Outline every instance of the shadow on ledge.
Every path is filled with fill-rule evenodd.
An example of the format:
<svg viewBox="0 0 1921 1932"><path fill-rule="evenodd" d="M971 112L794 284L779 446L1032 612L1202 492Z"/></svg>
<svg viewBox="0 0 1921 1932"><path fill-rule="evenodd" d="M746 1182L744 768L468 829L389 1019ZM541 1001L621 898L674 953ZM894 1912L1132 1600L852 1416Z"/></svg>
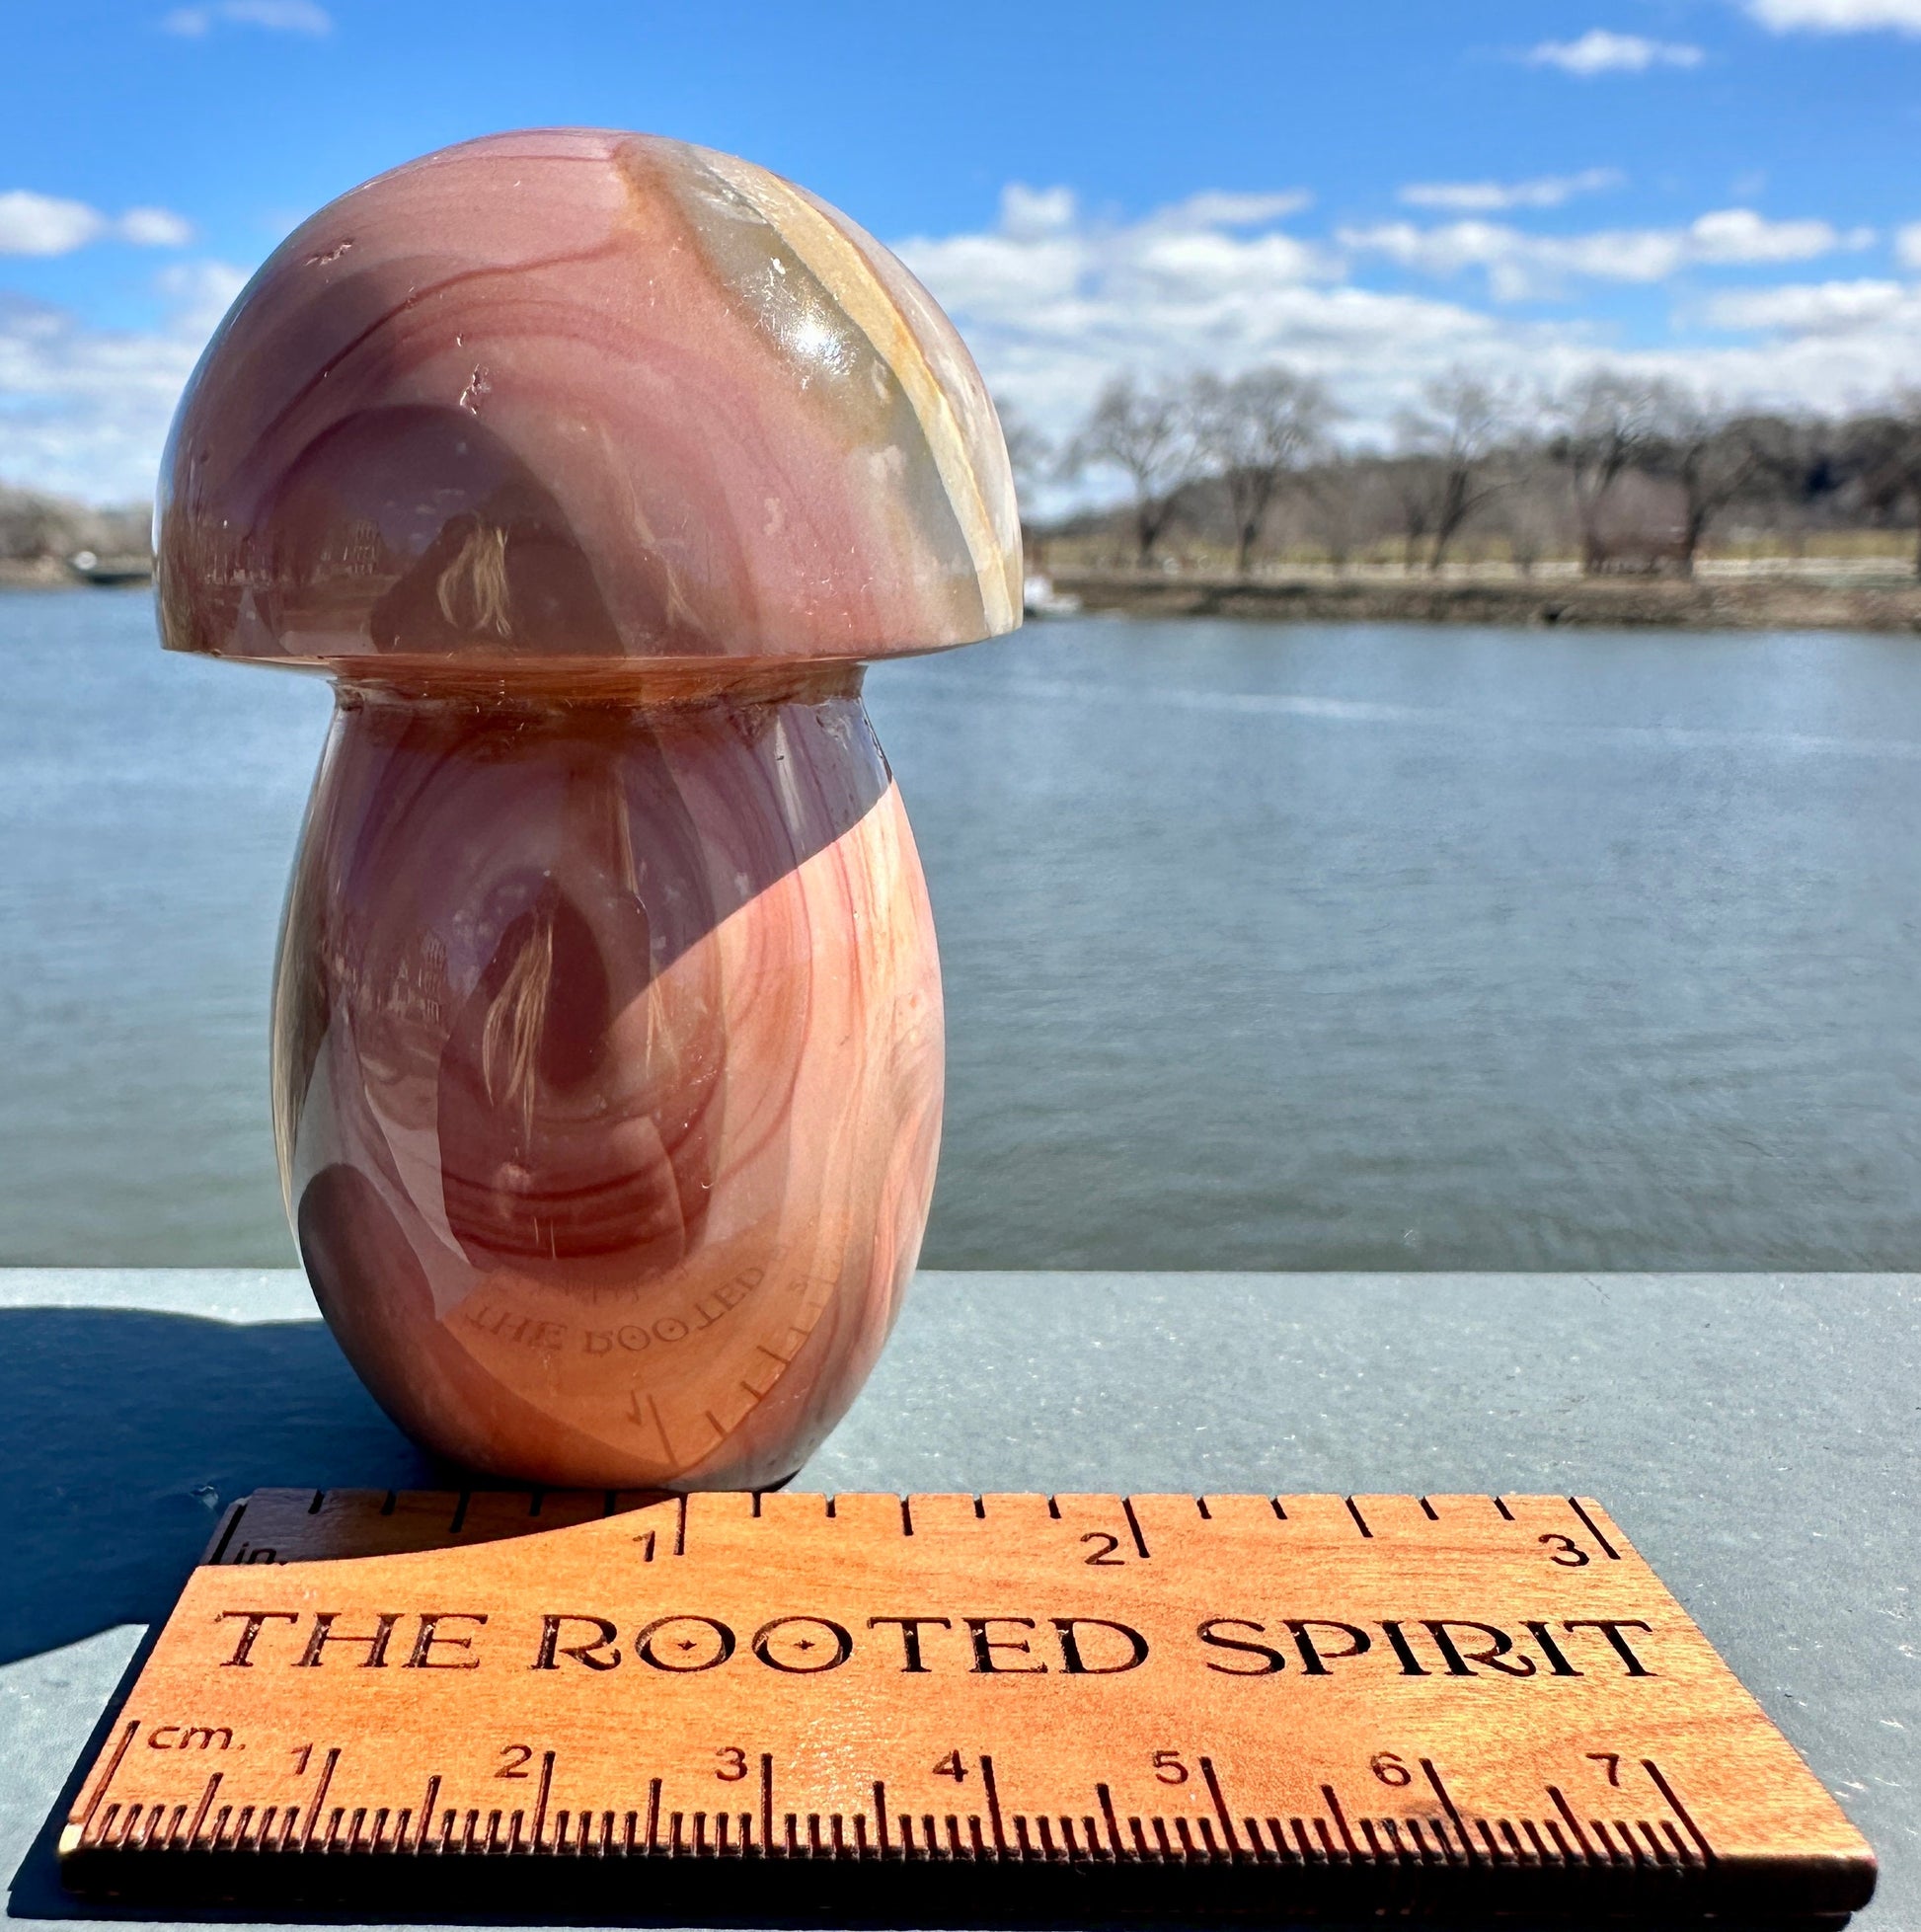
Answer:
<svg viewBox="0 0 1921 1932"><path fill-rule="evenodd" d="M156 1312L87 1308L0 1309L0 1538L12 1582L0 1598L0 1664L70 1644L115 1625L163 1619L229 1501L262 1486L430 1487L450 1480L377 1410L321 1322L239 1325Z"/></svg>
<svg viewBox="0 0 1921 1932"><path fill-rule="evenodd" d="M227 1503L258 1486L421 1487L460 1480L413 1447L374 1407L319 1322L244 1326L152 1312L42 1308L0 1311L0 1452L10 1481L0 1491L0 1524L15 1584L0 1600L0 1658L16 1660L128 1621L158 1625ZM1190 1873L1174 1868L1106 1873L1027 1866L1000 1873L870 1864L732 1869L707 1861L630 1867L622 1861L486 1861L456 1874L438 1861L367 1862L362 1869L289 1873L260 1865L252 1898L219 1900L234 1873L193 1900L80 1898L62 1889L54 1857L58 1825L145 1656L143 1646L10 1884L10 1918L315 1923L754 1925L780 1927L1198 1923L1209 1918ZM1261 1871L1228 1873L1221 1905L1237 1924L1283 1923L1303 1905L1319 1905L1322 1932L1379 1922L1344 1885L1281 1885ZM1399 1916L1415 1896L1376 1898L1410 1929L1488 1923L1464 1897L1450 1916ZM1719 1932L1841 1922L1733 1917L1715 1920ZM1704 1921L1666 1916L1648 1899L1635 1910L1642 1932ZM1526 1913L1527 1925L1576 1925L1547 1909Z"/></svg>

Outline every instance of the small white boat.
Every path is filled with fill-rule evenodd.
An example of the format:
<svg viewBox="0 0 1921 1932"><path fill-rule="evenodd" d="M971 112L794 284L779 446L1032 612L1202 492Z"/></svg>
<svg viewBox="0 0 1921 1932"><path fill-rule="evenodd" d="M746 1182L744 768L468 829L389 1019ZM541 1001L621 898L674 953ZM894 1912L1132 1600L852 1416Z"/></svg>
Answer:
<svg viewBox="0 0 1921 1932"><path fill-rule="evenodd" d="M1056 592L1051 578L1037 572L1026 577L1024 584L1024 609L1029 617L1061 616L1079 613L1082 607L1081 600L1074 595Z"/></svg>
<svg viewBox="0 0 1921 1932"><path fill-rule="evenodd" d="M90 550L82 550L67 559L67 568L74 576L91 584L111 587L150 582L153 575L153 560L144 554L102 558Z"/></svg>

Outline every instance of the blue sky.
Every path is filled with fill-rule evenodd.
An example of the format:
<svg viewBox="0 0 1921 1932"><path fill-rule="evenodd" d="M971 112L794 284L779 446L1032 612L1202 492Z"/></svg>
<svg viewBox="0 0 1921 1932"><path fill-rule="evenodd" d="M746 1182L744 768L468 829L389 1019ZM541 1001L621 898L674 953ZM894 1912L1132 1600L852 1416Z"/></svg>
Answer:
<svg viewBox="0 0 1921 1932"><path fill-rule="evenodd" d="M1921 373L1921 0L1349 0L1296 4L859 6L369 0L8 0L0 80L0 478L107 500L145 495L174 397L224 304L294 220L370 174L432 147L503 126L576 122L643 127L736 151L807 183L896 247L956 315L997 392L1045 427L1064 429L1107 374L1289 360L1326 375L1365 438L1431 374L1459 363L1552 383L1598 359L1638 360L1730 395L1839 406Z"/></svg>

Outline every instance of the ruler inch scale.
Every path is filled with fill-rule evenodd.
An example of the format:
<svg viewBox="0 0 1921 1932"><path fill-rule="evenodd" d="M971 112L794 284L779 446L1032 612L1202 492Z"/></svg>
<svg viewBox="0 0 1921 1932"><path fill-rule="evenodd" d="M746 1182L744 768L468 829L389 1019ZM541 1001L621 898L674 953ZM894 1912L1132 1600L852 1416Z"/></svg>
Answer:
<svg viewBox="0 0 1921 1932"><path fill-rule="evenodd" d="M285 1900L354 1895L443 1908L464 1882L492 1908L631 1910L637 1883L656 1907L713 1912L805 1887L821 1910L884 1910L896 1919L1434 1909L1837 1916L1866 1904L1876 1882L1872 1850L1598 1504L1582 1498L261 1491L232 1507L158 1638L76 1799L58 1842L64 1881L89 1895Z"/></svg>

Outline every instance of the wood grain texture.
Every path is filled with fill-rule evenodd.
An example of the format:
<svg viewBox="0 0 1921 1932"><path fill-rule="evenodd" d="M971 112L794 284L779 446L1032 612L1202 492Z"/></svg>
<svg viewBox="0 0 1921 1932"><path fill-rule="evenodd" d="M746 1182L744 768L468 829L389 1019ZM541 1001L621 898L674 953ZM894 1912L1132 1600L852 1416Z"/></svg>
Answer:
<svg viewBox="0 0 1921 1932"><path fill-rule="evenodd" d="M941 993L931 917L910 828L849 672L809 673L781 694L653 705L344 688L289 895L274 1006L274 1115L289 1212L323 1312L356 1370L405 1430L462 1465L554 1484L766 1485L789 1477L840 1417L879 1353L916 1261L938 1151L943 1074Z"/></svg>
<svg viewBox="0 0 1921 1932"><path fill-rule="evenodd" d="M586 1899L601 1874L641 1861L715 1903L755 1873L887 1875L892 1909L938 1920L970 1878L994 1874L1004 1900L1160 1898L1185 1911L1464 1902L1498 1909L1844 1912L1867 1901L1875 1874L1869 1848L1596 1503L1551 1497L388 1496L268 1492L237 1507L158 1642L70 1816L61 1850L73 1883L99 1889L304 1885L321 1866L396 1890L426 1868L439 1888L471 1857L496 1897L517 1869L540 1874L546 1901Z"/></svg>

